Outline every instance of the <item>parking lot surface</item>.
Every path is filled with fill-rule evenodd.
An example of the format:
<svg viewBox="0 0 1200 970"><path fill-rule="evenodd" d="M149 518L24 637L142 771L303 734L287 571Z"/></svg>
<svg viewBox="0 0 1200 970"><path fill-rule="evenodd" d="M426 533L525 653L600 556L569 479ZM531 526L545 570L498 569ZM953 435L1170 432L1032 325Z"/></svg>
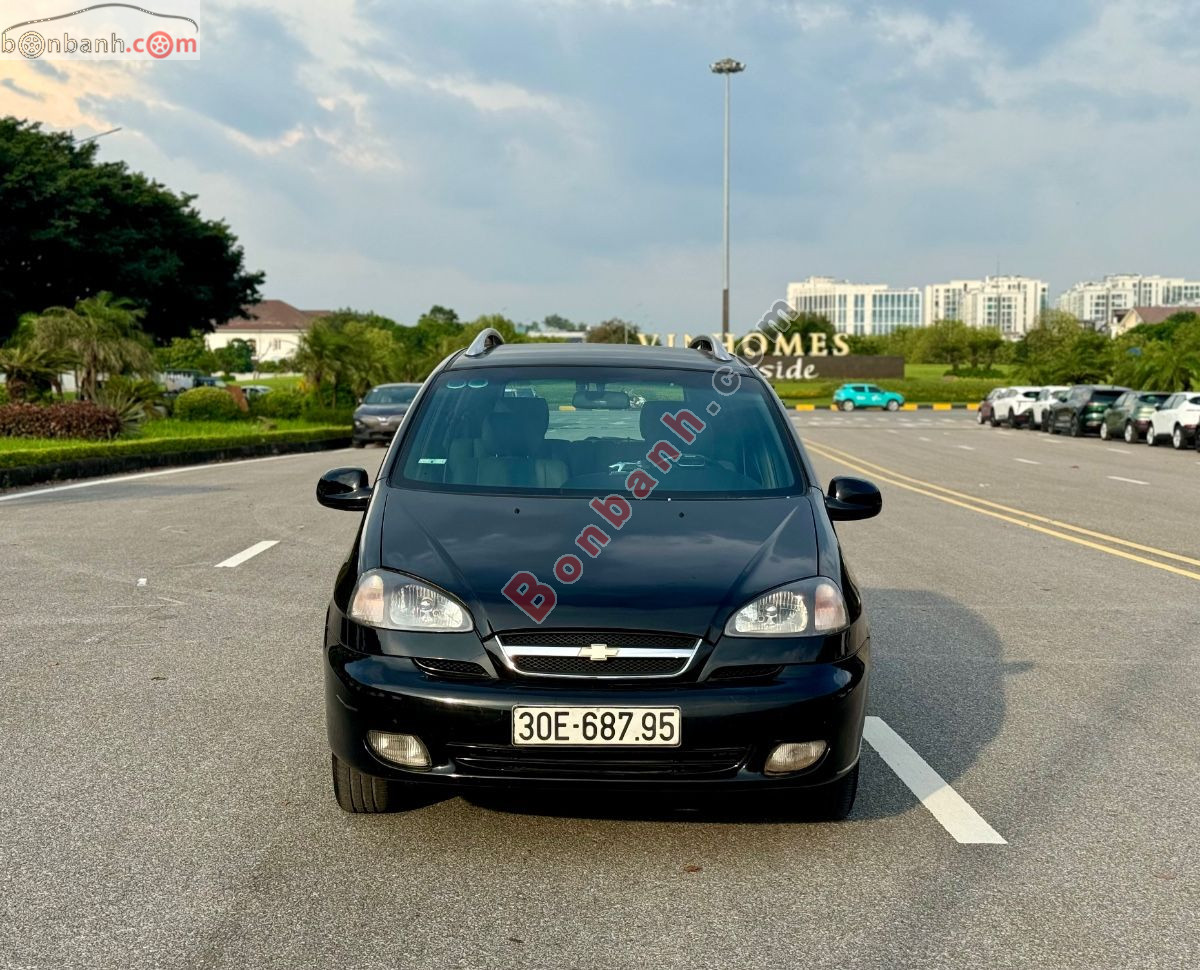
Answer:
<svg viewBox="0 0 1200 970"><path fill-rule="evenodd" d="M794 417L823 480L842 473L875 479L885 495L880 518L838 527L871 611L875 668L858 804L845 824L799 824L750 802L731 808L624 799L604 802L440 800L402 816L350 817L336 808L330 790L320 669L323 609L358 520L315 505L313 483L327 466L379 461L382 451L297 455L0 495L0 657L0 908L0 967L215 967L902 968L921 967L1186 968L1200 965L1197 812L1200 787L1194 711L1200 683L1200 454L978 427L972 414L808 413Z"/></svg>

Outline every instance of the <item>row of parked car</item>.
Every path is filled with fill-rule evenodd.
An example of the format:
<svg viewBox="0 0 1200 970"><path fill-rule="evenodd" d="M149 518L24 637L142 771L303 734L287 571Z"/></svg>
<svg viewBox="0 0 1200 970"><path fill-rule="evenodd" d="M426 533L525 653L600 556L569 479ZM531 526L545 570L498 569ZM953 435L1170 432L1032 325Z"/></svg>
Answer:
<svg viewBox="0 0 1200 970"><path fill-rule="evenodd" d="M976 418L980 424L1037 429L1054 434L1061 433L1078 437L1095 433L1105 440L1120 438L1131 444L1143 441L1152 446L1169 442L1177 449L1195 447L1200 451L1200 392L1141 391L1109 385L1076 385L1072 386L1014 386L995 388L979 406Z"/></svg>

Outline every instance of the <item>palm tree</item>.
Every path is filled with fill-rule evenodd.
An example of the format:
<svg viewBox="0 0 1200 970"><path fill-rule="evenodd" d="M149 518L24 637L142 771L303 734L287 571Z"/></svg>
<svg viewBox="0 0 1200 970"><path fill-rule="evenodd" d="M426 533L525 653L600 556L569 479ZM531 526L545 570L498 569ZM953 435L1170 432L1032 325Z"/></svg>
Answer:
<svg viewBox="0 0 1200 970"><path fill-rule="evenodd" d="M69 355L27 342L11 342L0 350L0 370L6 375L6 385L9 397L15 401L23 401L31 390L57 386L61 373L71 368L73 361Z"/></svg>
<svg viewBox="0 0 1200 970"><path fill-rule="evenodd" d="M155 365L149 342L139 325L144 312L125 299L105 291L79 301L73 309L59 306L48 308L32 321L35 346L64 355L71 361L76 373L76 386L81 398L94 398L101 375L130 374L149 376L154 373Z"/></svg>
<svg viewBox="0 0 1200 970"><path fill-rule="evenodd" d="M1145 346L1135 371L1138 387L1153 388L1191 390L1200 380L1200 348L1173 345L1162 340Z"/></svg>

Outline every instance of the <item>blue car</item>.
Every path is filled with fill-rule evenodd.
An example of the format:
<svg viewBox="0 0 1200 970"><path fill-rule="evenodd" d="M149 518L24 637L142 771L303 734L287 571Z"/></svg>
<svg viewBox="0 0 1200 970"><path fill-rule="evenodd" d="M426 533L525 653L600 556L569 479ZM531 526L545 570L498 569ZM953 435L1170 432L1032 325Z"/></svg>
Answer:
<svg viewBox="0 0 1200 970"><path fill-rule="evenodd" d="M840 410L849 411L857 408L876 407L892 411L898 410L905 400L901 394L884 390L873 384L844 384L835 391L833 398L834 403Z"/></svg>

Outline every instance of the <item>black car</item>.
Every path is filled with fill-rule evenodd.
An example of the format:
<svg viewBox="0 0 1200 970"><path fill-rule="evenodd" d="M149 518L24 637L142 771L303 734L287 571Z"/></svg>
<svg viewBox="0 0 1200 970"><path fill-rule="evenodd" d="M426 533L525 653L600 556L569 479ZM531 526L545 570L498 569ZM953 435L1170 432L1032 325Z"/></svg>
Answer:
<svg viewBox="0 0 1200 970"><path fill-rule="evenodd" d="M1120 436L1128 443L1132 444L1138 442L1145 435L1150 423L1150 419L1158 406L1170 396L1168 392L1146 391L1128 391L1118 397L1105 412L1099 429L1100 437L1105 440Z"/></svg>
<svg viewBox="0 0 1200 970"><path fill-rule="evenodd" d="M1047 413L1047 420L1050 433L1067 433L1077 437L1093 432L1099 432L1106 411L1120 397L1130 389L1106 385L1074 385L1064 399L1051 405Z"/></svg>
<svg viewBox="0 0 1200 970"><path fill-rule="evenodd" d="M336 799L347 812L395 811L428 794L431 787L577 790L594 787L644 793L775 792L808 817L843 818L854 802L869 672L869 634L861 596L843 557L833 521L874 517L881 509L880 492L867 481L836 477L823 494L785 406L756 370L704 337L687 349L581 344L504 345L498 332L484 331L467 350L451 356L430 377L385 457L374 486L362 468L332 469L316 485L321 505L366 513L334 587L325 632L326 711Z"/></svg>
<svg viewBox="0 0 1200 970"><path fill-rule="evenodd" d="M379 385L370 389L353 413L352 446L360 448L371 442L388 443L393 437L421 386L416 383L396 383Z"/></svg>

